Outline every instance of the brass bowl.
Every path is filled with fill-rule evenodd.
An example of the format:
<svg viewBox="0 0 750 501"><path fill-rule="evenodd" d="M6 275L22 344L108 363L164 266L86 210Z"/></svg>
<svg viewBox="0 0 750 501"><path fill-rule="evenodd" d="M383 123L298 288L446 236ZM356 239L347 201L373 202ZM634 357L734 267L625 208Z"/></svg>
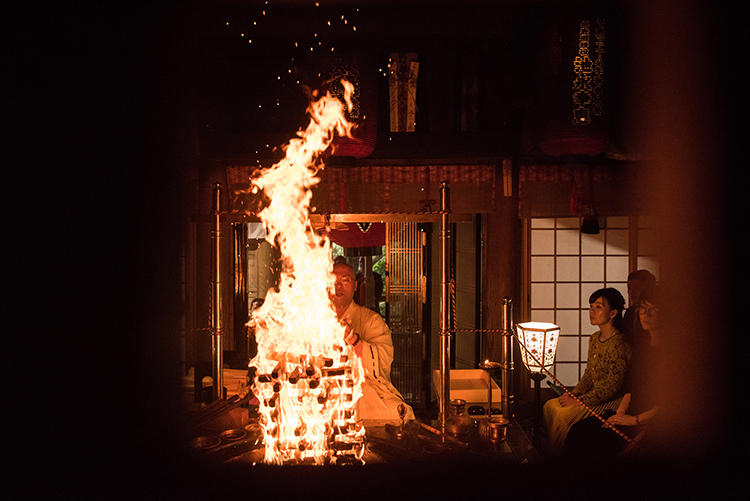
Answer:
<svg viewBox="0 0 750 501"><path fill-rule="evenodd" d="M479 428L480 434L492 442L496 442L505 440L507 436L507 430L509 422L507 419L502 416L490 416L487 421L480 423Z"/></svg>
<svg viewBox="0 0 750 501"><path fill-rule="evenodd" d="M451 399L449 402L449 411L450 415L457 416L461 416L464 414L466 406L466 400L462 399Z"/></svg>

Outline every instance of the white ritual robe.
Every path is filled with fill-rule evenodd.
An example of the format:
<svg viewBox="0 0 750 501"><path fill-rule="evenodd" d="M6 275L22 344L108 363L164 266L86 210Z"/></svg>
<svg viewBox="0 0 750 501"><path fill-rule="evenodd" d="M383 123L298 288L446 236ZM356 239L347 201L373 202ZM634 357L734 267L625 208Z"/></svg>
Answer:
<svg viewBox="0 0 750 501"><path fill-rule="evenodd" d="M362 396L358 402L359 417L366 423L379 425L387 422L399 425L400 421L397 408L402 402L406 408L405 422L415 418L413 409L406 403L401 395L391 382L390 376L391 366L393 359L393 345L390 329L379 314L369 309L352 302L343 315L342 320L349 323L354 331L360 336L360 341L363 345L361 361L365 372L365 378L362 389Z"/></svg>

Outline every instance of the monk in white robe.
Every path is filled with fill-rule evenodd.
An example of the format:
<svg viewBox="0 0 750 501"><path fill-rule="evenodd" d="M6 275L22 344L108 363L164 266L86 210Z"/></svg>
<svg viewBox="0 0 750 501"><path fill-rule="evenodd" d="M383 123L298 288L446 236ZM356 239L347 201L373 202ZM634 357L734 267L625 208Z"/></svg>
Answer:
<svg viewBox="0 0 750 501"><path fill-rule="evenodd" d="M369 309L356 304L353 299L357 284L354 270L346 263L336 263L333 269L336 279L334 293L331 297L338 317L347 327L345 339L346 343L354 346L355 352L360 358L365 371L365 378L362 389L363 393L357 405L360 419L371 424L400 423L401 419L398 412L399 404L403 404L406 410L405 421L415 419L412 408L406 403L401 395L391 382L390 373L393 356L393 345L390 329L379 314Z"/></svg>

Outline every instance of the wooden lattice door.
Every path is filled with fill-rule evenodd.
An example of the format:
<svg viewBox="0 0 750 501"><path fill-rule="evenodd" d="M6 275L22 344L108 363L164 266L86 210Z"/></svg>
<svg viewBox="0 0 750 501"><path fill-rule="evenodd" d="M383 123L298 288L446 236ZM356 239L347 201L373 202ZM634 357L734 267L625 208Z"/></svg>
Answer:
<svg viewBox="0 0 750 501"><path fill-rule="evenodd" d="M425 373L424 368L426 357L426 337L423 329L422 314L426 291L425 284L426 277L423 271L423 256L426 239L425 233L419 229L416 222L391 222L386 224L386 284L387 318L392 334L394 349L394 360L391 372L392 382L399 390L409 404L417 407L426 405Z"/></svg>

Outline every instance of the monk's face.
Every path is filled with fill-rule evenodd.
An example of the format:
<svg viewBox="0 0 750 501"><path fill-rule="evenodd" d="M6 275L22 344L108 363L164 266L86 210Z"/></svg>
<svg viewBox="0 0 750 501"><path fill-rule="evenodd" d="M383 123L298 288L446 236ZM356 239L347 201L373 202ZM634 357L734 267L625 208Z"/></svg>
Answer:
<svg viewBox="0 0 750 501"><path fill-rule="evenodd" d="M336 264L333 268L333 272L335 276L334 293L331 299L337 309L346 309L353 300L356 287L356 277L353 271L349 266L342 264Z"/></svg>

